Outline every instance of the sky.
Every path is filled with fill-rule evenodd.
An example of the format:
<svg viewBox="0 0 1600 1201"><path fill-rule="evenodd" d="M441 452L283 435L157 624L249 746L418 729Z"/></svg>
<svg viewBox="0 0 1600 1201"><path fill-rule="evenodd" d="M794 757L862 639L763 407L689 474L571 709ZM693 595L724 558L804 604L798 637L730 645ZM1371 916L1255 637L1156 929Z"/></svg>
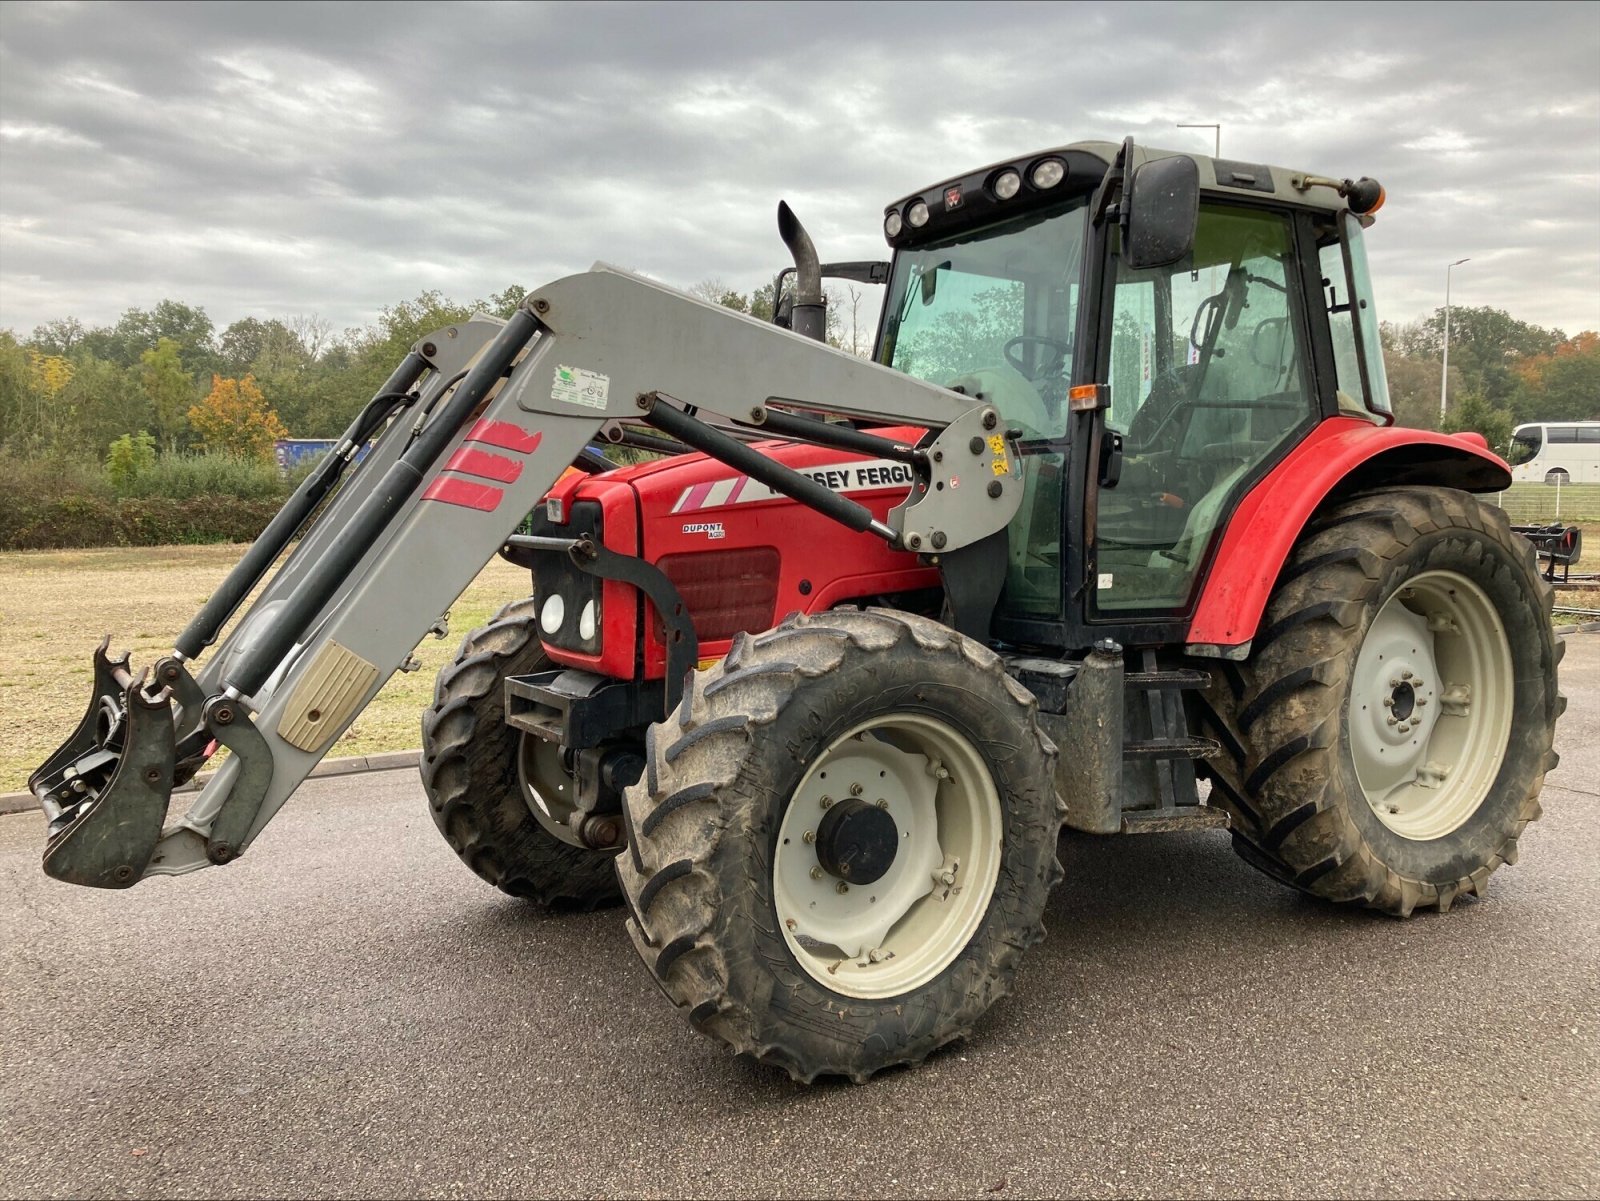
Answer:
<svg viewBox="0 0 1600 1201"><path fill-rule="evenodd" d="M0 330L73 315L93 326L168 297L204 307L219 329L237 318L318 314L339 330L371 323L383 307L433 288L458 301L545 282L604 259L684 288L710 278L750 292L786 263L773 210L786 197L828 260L887 257L880 226L883 205L915 189L1003 158L1073 141L1105 138L1210 153L1214 134L1179 122L1220 123L1223 157L1382 181L1389 198L1368 238L1380 314L1405 322L1441 306L1450 261L1453 304L1495 306L1540 326L1600 330L1600 3L1253 4L739 3L651 5L470 3L0 4Z"/></svg>

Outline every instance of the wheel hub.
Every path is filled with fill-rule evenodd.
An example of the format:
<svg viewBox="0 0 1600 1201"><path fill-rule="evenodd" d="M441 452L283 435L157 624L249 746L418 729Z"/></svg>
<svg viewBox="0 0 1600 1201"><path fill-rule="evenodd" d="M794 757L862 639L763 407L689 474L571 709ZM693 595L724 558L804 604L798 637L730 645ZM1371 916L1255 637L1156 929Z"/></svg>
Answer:
<svg viewBox="0 0 1600 1201"><path fill-rule="evenodd" d="M817 830L815 846L819 863L828 874L849 883L865 885L880 880L893 864L901 840L897 824L886 808L853 797L827 810Z"/></svg>

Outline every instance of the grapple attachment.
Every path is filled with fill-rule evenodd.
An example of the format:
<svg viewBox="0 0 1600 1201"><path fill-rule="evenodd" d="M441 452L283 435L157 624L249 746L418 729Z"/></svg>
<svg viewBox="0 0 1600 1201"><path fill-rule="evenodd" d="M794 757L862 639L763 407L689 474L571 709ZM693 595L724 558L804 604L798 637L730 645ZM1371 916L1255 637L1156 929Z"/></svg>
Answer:
<svg viewBox="0 0 1600 1201"><path fill-rule="evenodd" d="M27 781L50 821L43 863L46 874L66 882L102 888L128 888L141 878L161 836L174 782L176 750L169 689L164 686L153 692L147 688L148 669L131 676L126 656L114 662L107 655L109 636L94 653L94 694L76 731Z"/></svg>

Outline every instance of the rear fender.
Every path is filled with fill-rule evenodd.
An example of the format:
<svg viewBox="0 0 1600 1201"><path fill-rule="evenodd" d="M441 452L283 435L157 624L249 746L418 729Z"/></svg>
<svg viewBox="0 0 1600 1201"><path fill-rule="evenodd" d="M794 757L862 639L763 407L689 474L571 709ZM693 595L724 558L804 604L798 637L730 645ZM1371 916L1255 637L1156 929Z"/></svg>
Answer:
<svg viewBox="0 0 1600 1201"><path fill-rule="evenodd" d="M1315 510L1330 501L1370 487L1433 484L1478 493L1503 491L1511 481L1510 470L1477 434L1446 435L1398 427L1379 427L1360 419L1337 417L1323 422L1242 499L1227 525L1188 632L1188 653L1236 659L1245 658L1282 566Z"/></svg>

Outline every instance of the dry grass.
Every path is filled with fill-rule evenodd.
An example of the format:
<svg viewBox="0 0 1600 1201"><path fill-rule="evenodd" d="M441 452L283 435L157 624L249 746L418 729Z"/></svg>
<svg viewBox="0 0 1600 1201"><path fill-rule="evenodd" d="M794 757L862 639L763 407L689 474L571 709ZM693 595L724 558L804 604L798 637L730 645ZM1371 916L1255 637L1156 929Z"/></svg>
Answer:
<svg viewBox="0 0 1600 1201"><path fill-rule="evenodd" d="M130 649L136 670L168 651L174 638L243 552L238 544L0 553L0 715L7 736L0 746L0 791L21 790L28 773L71 732L83 711L91 684L90 655L102 634L111 632L114 650ZM503 604L528 592L528 574L496 557L451 609L451 635L442 641L428 637L416 652L423 665L417 673L397 674L328 754L353 755L413 748L419 744L418 715L431 696L434 674L452 657L461 638Z"/></svg>

